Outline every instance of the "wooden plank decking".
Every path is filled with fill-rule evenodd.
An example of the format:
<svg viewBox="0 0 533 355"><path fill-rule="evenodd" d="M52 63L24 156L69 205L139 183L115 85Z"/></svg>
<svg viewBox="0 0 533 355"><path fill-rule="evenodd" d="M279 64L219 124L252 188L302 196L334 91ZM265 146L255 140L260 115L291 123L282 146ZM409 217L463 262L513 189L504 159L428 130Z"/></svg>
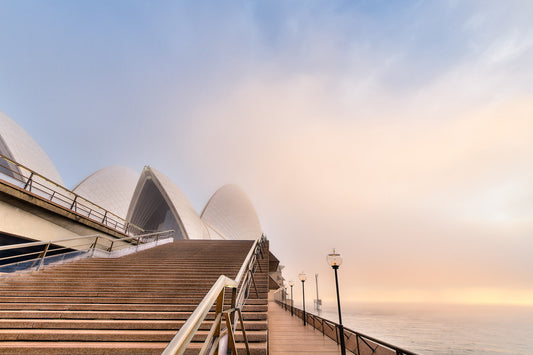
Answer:
<svg viewBox="0 0 533 355"><path fill-rule="evenodd" d="M340 354L340 347L332 340L315 329L311 326L303 326L303 320L295 316L291 317L290 313L282 309L273 299L269 299L268 310L269 350L269 354L273 355L292 354Z"/></svg>

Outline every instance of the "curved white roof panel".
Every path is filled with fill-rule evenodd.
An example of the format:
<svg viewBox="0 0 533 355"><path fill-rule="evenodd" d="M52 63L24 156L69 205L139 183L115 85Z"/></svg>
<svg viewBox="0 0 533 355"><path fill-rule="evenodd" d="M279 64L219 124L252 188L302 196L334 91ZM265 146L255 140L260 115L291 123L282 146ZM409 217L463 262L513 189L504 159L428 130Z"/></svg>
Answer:
<svg viewBox="0 0 533 355"><path fill-rule="evenodd" d="M171 228L176 231L175 237L179 239L209 239L209 234L206 227L202 222L199 216L186 196L177 185L172 182L169 178L157 170L150 167L145 167L142 173L136 188L128 211L127 220L128 220L146 230L162 230Z"/></svg>
<svg viewBox="0 0 533 355"><path fill-rule="evenodd" d="M215 192L204 208L201 217L205 224L208 226L211 233L215 232L217 236L211 236L214 238L221 236L226 239L253 240L257 238L263 233L255 209L246 194L238 187L234 185L225 185Z"/></svg>
<svg viewBox="0 0 533 355"><path fill-rule="evenodd" d="M32 170L52 181L64 187L62 179L51 160L45 152L33 138L19 125L4 113L0 111L0 153Z"/></svg>
<svg viewBox="0 0 533 355"><path fill-rule="evenodd" d="M131 200L138 180L139 174L129 168L121 166L109 166L93 173L78 184L72 191L95 204L113 213L122 218L126 218L129 205Z"/></svg>

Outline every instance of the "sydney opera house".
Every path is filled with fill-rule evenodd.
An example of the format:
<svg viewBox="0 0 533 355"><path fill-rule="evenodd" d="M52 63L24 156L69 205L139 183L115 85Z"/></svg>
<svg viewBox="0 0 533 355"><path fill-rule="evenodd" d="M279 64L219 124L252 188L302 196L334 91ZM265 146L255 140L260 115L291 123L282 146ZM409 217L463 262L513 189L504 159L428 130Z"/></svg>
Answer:
<svg viewBox="0 0 533 355"><path fill-rule="evenodd" d="M105 167L95 172L70 189L65 187L60 174L47 154L31 136L11 118L0 111L0 179L27 188L29 178L34 189L54 203L68 207L77 206L76 212L83 214L84 208L93 217L97 215L104 216L100 222L109 222L113 217L115 221L127 221L128 225L127 231L140 230L144 232L174 230L174 239L229 239L250 240L255 239L263 233L255 210L246 194L236 186L227 184L214 193L200 213L196 211L187 197L177 185L160 171L150 166L145 166L140 175L131 169L120 166ZM0 210L4 217L0 217L0 232L4 245L10 240L25 239L42 240L34 231L23 233L30 228L35 216L24 219L24 228L15 225L11 218L23 218L20 211L15 211L3 197L0 201ZM61 236L61 228L65 229L64 223L57 222L60 227L57 231L56 239ZM35 228L42 228L43 223L35 221ZM49 223L51 218L44 217Z"/></svg>
<svg viewBox="0 0 533 355"><path fill-rule="evenodd" d="M337 353L338 344L358 354L415 354L357 333L328 320L309 314L292 305L292 282L289 302L281 272L283 268L270 250L270 242L263 233L255 210L246 194L235 185L227 185L216 190L199 214L179 187L159 170L146 165L140 174L123 166L105 167L93 173L71 188L65 186L60 174L47 154L26 131L4 113L0 112L0 282L2 286L0 293L0 353L23 354L152 354L242 353L264 355L276 347L293 350L295 344L285 338L284 330L301 324L292 319L293 315L303 319L303 324L319 329L316 336L324 348L314 349L317 353L327 349ZM299 332L291 332L302 349L308 349L308 338L300 338ZM360 342L367 345L369 351L359 352ZM303 286L306 277L302 272L299 276Z"/></svg>

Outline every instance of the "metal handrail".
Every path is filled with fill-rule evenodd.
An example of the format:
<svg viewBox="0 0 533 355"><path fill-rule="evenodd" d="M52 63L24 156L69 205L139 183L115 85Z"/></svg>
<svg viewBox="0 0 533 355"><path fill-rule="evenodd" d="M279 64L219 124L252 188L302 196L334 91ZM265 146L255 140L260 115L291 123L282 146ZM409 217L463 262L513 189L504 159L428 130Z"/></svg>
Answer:
<svg viewBox="0 0 533 355"><path fill-rule="evenodd" d="M82 239L90 239L98 237L100 239L105 239L113 243L113 242L128 241L134 239L139 239L159 235L173 233L175 230L169 230L165 231L159 232L154 232L146 234L126 237L122 238L111 238L107 236L98 234L83 236L78 236L53 240L49 241L32 242L26 243L13 244L2 246L0 246L0 251L21 248L51 244L57 244L63 242Z"/></svg>
<svg viewBox="0 0 533 355"><path fill-rule="evenodd" d="M94 252L98 247L98 242L102 240L108 241L109 246L103 250L107 252L112 252L116 242L125 243L131 245L139 245L148 243L148 241L145 242L146 238L155 238L156 243L161 239L170 238L175 231L171 230L166 231L149 233L141 235L131 236L120 238L111 238L107 236L98 234L57 239L49 241L44 241L23 243L0 246L0 252L4 251L29 248L32 247L44 246L44 250L41 251L11 255L0 258L0 262L11 259L24 257L30 255L39 254L36 258L32 258L25 260L11 263L1 264L0 267L10 266L22 262L29 262L34 261L33 267L36 262L39 261L37 268L38 271L44 264L45 259L50 252L56 252L62 250L73 249L73 252L83 252L87 253ZM83 244L64 246L65 242L77 241L78 240L86 240L87 242ZM50 249L50 246L60 245L59 248ZM74 248L81 248L83 249L77 250ZM87 250L83 248L88 246Z"/></svg>
<svg viewBox="0 0 533 355"><path fill-rule="evenodd" d="M355 336L355 343L349 347L347 342L346 349L357 355L362 353L367 354L369 350L371 354L378 353L380 348L384 348L390 351L394 351L398 355L417 355L417 354L373 337L364 334L350 329L343 326L343 331L348 341L353 336ZM339 344L338 334L339 324L333 321L329 320L308 312L306 312L305 317L313 319L313 324L307 321L307 324L312 325L316 330L321 330L324 335L334 340ZM279 300L275 300L282 308L289 312L290 312L292 306L293 313L300 318L303 318L303 310L302 310L287 303ZM335 338L331 335L326 333L324 330L324 324L328 325L331 330L335 329ZM362 352L361 353L359 339L369 348ZM319 329L315 324L315 319L321 323L323 328ZM376 348L374 348L367 342L369 341L374 344Z"/></svg>
<svg viewBox="0 0 533 355"><path fill-rule="evenodd" d="M43 193L49 201L59 205L87 218L126 234L143 233L143 229L130 223L126 220L107 210L66 188L2 154L0 154L0 174L10 177L8 180L2 179L7 182L12 179L16 181L21 185L17 187L44 199ZM15 166L18 170L14 170L9 166L10 163ZM6 161L8 165L1 164Z"/></svg>
<svg viewBox="0 0 533 355"><path fill-rule="evenodd" d="M221 338L227 334L230 346L235 354L237 353L234 334L235 325L238 317L243 335L247 353L250 353L241 311L241 309L245 302L245 298L253 281L253 274L258 254L262 254L261 249L267 238L263 235L255 240L235 279L232 279L224 275L220 276L203 299L198 306L165 349L162 355L166 355L183 354L200 326L206 317L214 303L216 302L215 319L208 335L199 354L205 354L210 348L215 349L219 344ZM231 288L231 306L225 310L223 309L224 301L225 288ZM226 323L226 328L222 330L221 323L224 315ZM236 291L240 284L239 295Z"/></svg>
<svg viewBox="0 0 533 355"><path fill-rule="evenodd" d="M219 297L221 292L227 287L237 287L237 283L233 280L223 275L221 275L214 284L198 306L166 348L162 355L173 354L182 354L185 350L186 346L190 343L196 332L209 312L212 306ZM181 347L184 351L180 351Z"/></svg>

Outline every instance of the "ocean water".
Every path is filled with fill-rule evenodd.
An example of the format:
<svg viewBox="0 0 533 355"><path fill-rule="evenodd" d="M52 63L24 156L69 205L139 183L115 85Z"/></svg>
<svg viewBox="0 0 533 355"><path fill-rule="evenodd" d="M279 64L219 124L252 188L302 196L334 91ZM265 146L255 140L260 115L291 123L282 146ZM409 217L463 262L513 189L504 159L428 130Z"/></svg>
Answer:
<svg viewBox="0 0 533 355"><path fill-rule="evenodd" d="M521 306L464 305L374 304L347 304L342 306L343 325L353 330L420 354L533 354L533 307ZM325 303L319 313L321 317L338 322L338 318L336 304ZM306 305L307 310L317 314L312 305Z"/></svg>

